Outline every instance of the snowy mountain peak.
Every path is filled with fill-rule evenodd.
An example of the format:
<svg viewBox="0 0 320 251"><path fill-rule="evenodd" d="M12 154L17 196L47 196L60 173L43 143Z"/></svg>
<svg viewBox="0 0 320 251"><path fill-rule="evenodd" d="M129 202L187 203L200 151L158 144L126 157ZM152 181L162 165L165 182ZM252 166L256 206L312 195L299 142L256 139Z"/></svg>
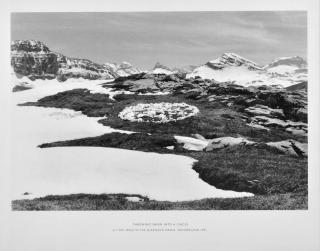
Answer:
<svg viewBox="0 0 320 251"><path fill-rule="evenodd" d="M174 73L175 71L164 65L158 62L157 62L152 70L152 73L155 74L164 74L169 75Z"/></svg>
<svg viewBox="0 0 320 251"><path fill-rule="evenodd" d="M239 54L233 53L224 53L222 56L214 60L209 61L206 65L212 68L217 70L222 69L229 66L233 66L237 67L239 66L243 66L249 69L250 70L262 70L262 67L252 61L238 55Z"/></svg>
<svg viewBox="0 0 320 251"><path fill-rule="evenodd" d="M120 65L120 68L125 69L132 68L133 67L132 64L128 63L130 62L123 61Z"/></svg>
<svg viewBox="0 0 320 251"><path fill-rule="evenodd" d="M267 72L273 76L288 76L292 78L294 77L296 79L300 81L306 81L307 79L307 63L302 57L298 56L293 56L295 57L281 57L274 60L269 64L264 67L264 68Z"/></svg>
<svg viewBox="0 0 320 251"><path fill-rule="evenodd" d="M119 64L115 63L105 63L104 66L105 67L110 71L116 75L121 76L126 76L134 74L142 73L144 71L140 69L134 67L128 62L125 61Z"/></svg>
<svg viewBox="0 0 320 251"><path fill-rule="evenodd" d="M172 70L167 66L164 65L159 62L157 62L154 67L153 69L155 69L159 68L164 69L170 71Z"/></svg>
<svg viewBox="0 0 320 251"><path fill-rule="evenodd" d="M267 69L281 65L292 66L296 67L300 69L302 68L306 68L307 67L307 63L302 57L298 56L295 56L291 57L281 57L274 60L263 68Z"/></svg>

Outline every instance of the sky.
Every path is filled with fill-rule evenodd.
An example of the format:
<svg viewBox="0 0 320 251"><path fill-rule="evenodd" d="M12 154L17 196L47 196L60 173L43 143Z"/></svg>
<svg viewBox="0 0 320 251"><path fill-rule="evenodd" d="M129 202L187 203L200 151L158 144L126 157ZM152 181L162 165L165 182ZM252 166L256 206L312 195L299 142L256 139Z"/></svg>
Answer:
<svg viewBox="0 0 320 251"><path fill-rule="evenodd" d="M41 41L47 45L52 51L59 52L69 57L86 58L98 63L127 61L138 67L151 70L157 61L170 67L176 66L197 65L203 64L220 56L225 52L234 52L261 65L269 63L276 58L286 56L301 56L306 58L307 48L307 14L303 11L281 11L267 12L263 11L239 12L232 12L219 11L215 12L157 12L87 13L11 13L11 40L32 39Z"/></svg>

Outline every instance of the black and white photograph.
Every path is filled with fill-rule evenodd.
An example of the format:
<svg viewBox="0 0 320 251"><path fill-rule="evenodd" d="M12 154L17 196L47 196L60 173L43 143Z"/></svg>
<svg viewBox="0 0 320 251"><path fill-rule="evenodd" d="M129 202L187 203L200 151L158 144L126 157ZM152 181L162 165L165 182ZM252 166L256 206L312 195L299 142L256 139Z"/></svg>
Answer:
<svg viewBox="0 0 320 251"><path fill-rule="evenodd" d="M307 47L307 13L303 11L212 12L55 13L11 13L11 54L13 105L12 210L193 210L308 209L308 204L308 65L306 57Z"/></svg>
<svg viewBox="0 0 320 251"><path fill-rule="evenodd" d="M30 0L29 4L16 0L12 0L7 13L2 17L8 24L8 41L2 40L3 58L3 73L7 78L2 82L3 134L1 147L3 167L1 186L7 216L0 233L4 251L141 250L240 250L283 251L318 250L320 226L315 223L319 218L319 131L319 44L318 2L313 0L292 0L292 5L284 0L256 3L250 0L237 1L227 0L223 3L200 0L184 5L181 0L153 3L142 0L131 2L125 0L100 2L96 0L75 2L41 3L36 0Z"/></svg>

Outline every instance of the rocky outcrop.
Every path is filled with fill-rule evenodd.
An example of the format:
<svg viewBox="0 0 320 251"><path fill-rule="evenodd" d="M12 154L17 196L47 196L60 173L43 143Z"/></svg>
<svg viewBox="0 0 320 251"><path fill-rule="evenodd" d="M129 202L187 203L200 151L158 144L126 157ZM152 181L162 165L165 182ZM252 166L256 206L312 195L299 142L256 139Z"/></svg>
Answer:
<svg viewBox="0 0 320 251"><path fill-rule="evenodd" d="M192 100L205 100L219 104L235 109L243 114L243 119L251 127L267 130L276 129L292 134L303 136L307 136L308 131L307 124L307 115L308 111L307 102L307 93L303 91L290 91L286 89L270 86L246 87L227 82L220 83L216 81L212 80L197 78L186 79L180 74L163 75L151 74L139 74L117 79L112 86L115 90L119 91L123 90L139 94L165 94L182 95L186 98Z"/></svg>
<svg viewBox="0 0 320 251"><path fill-rule="evenodd" d="M271 142L267 143L267 145L275 148L281 151L282 153L291 155L296 156L303 157L307 157L308 153L308 145L305 143L301 143L297 141L293 140L284 140L286 141L275 142Z"/></svg>
<svg viewBox="0 0 320 251"><path fill-rule="evenodd" d="M175 136L177 143L182 145L183 148L189 151L205 151L207 152L216 151L227 148L234 147L242 146L244 147L248 146L274 149L281 152L280 153L303 158L307 157L308 155L307 143L301 143L297 141L292 139L275 142L269 142L265 143L261 142L260 143L252 141L242 137L223 137L211 139L207 139L202 136L198 134L195 134L194 137L189 137Z"/></svg>
<svg viewBox="0 0 320 251"><path fill-rule="evenodd" d="M33 86L26 82L22 82L17 84L13 87L12 92L16 92L32 89L33 87Z"/></svg>

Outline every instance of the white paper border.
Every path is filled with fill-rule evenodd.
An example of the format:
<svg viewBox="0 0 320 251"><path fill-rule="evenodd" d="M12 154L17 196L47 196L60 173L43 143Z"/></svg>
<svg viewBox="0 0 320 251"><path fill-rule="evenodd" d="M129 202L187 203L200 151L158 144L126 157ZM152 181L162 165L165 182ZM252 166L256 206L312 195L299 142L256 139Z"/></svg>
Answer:
<svg viewBox="0 0 320 251"><path fill-rule="evenodd" d="M19 251L47 251L124 250L219 250L244 250L248 251L273 250L306 250L310 251L320 250L319 203L320 151L319 123L320 93L319 70L319 0L225 0L221 1L181 0L134 0L103 1L93 0L88 1L64 0L47 1L35 0L15 0L2 4L1 12L1 95L0 100L3 113L1 124L1 165L0 186L1 196L0 249L6 251L14 250ZM70 11L85 12L94 11L208 11L258 10L308 10L308 54L309 76L309 210L305 211L157 211L135 211L45 212L11 212L10 207L9 187L10 177L9 147L10 143L10 113L9 56L10 28L9 15L10 11L18 12L43 11L52 12L61 11L65 12ZM134 221L151 222L189 222L190 225L205 226L209 231L201 233L172 233L168 232L160 233L112 233L111 228L118 226L127 226Z"/></svg>

